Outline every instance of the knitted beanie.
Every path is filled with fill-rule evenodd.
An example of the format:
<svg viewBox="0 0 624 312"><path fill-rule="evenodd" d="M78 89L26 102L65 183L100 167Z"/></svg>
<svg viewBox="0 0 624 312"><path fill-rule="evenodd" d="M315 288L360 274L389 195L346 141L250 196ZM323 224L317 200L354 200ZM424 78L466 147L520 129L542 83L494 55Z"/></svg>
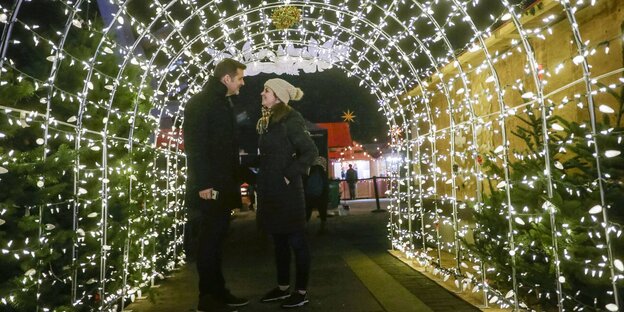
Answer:
<svg viewBox="0 0 624 312"><path fill-rule="evenodd" d="M274 91L275 94L280 101L286 104L291 100L297 101L301 99L303 95L303 91L299 88L295 87L286 81L278 78L273 78L275 79L270 79L265 82L265 87L267 87Z"/></svg>

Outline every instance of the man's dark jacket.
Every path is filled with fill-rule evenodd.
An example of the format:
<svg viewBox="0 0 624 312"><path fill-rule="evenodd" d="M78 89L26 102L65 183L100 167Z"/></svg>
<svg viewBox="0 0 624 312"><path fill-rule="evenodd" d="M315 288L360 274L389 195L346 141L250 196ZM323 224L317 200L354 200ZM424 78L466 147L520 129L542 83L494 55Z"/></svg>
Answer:
<svg viewBox="0 0 624 312"><path fill-rule="evenodd" d="M232 209L241 207L240 185L238 177L239 163L238 143L236 133L236 125L230 100L225 96L227 92L227 87L214 77L210 77L208 83L201 92L193 96L186 105L184 112L183 134L187 164L186 202L191 218L212 209ZM217 200L205 200L200 198L198 193L202 190L212 188L218 191L219 195Z"/></svg>
<svg viewBox="0 0 624 312"><path fill-rule="evenodd" d="M349 168L346 173L346 180L349 184L353 184L357 182L358 178L357 172L355 169L351 168Z"/></svg>

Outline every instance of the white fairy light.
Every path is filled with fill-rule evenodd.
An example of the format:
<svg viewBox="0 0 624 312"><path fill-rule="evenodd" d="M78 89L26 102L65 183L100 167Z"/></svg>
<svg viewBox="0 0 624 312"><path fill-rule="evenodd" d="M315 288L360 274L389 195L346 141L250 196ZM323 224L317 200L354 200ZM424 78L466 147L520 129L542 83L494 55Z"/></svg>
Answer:
<svg viewBox="0 0 624 312"><path fill-rule="evenodd" d="M85 15L65 13L71 31L92 30L100 49L87 56L75 57L62 43L62 28L56 36L16 18L13 23L11 8L1 8L0 22L33 35L32 39L9 35L4 39L10 52L28 43L48 52L40 57L49 65L66 70L72 64L82 70L82 90L65 90L51 69L44 77L29 76L23 65L8 58L1 59L0 88L9 84L8 74L41 87L51 96L39 98L39 105L25 112L28 118L19 115L19 107L2 108L10 127L0 130L0 145L17 129L43 124L46 132L35 141L52 156L62 141L80 151L69 172L75 172L74 201L62 199L49 210L59 214L76 214L77 249L71 254L77 266L72 304L81 305L94 296L83 286L94 285L101 291L102 302L113 303L135 295L129 290L147 286L159 276L154 270L160 260L170 269L180 261L180 240L172 239L159 253L151 254L160 233L181 233L182 217L180 180L185 176L183 155L177 150L179 140L170 135L162 150L147 158L122 159L125 153L148 153L153 149L140 143L147 138L133 135L139 122L155 129L166 101L173 99L184 102L205 82L215 61L230 54L244 60L259 72L307 72L334 66L357 78L379 99L380 112L387 118L396 159L392 173L390 237L393 247L427 266L440 265L438 274L446 278L462 275L457 285L465 278L484 288L484 303L526 307L515 299L530 287L498 291L487 285L494 268L459 239L468 237L458 210L467 202L475 202L474 211L498 211L508 219L510 233L521 233L525 225L549 226L541 214L513 207L506 199L499 208L483 204L482 181L493 180L505 196L518 187L534 188L545 181L530 176L515 182L506 174L489 176L481 170L483 160L507 167L512 162L547 158L543 145L530 153L515 152L522 145L507 137L518 117L523 118L538 110L549 118L564 110L591 107L585 98L609 94L598 82L615 91L623 85L617 69L607 68L600 77L576 77L578 69L608 53L609 41L621 43L622 38L573 39L584 45L584 50L562 58L548 57L549 65L542 65L525 40L530 37L536 49L563 35L557 26L564 14L583 14L584 4L543 0L544 12L564 12L543 16L538 5L535 19L503 1L506 9L491 18L502 29L477 28L467 10L482 5L477 1L450 0L424 4L416 1L352 2L265 1L256 7L237 1L226 9L223 1L151 1L144 20L123 4L112 15L112 23L99 31ZM611 266L621 271L621 261L608 255L611 249L608 240L617 229L602 232L592 229L587 232L597 239L596 247L603 260L587 262L586 269L591 277L609 276ZM129 231L124 241L111 241L115 220L108 217L119 197L134 206L143 205L149 216L134 215L122 226ZM571 140L585 140L591 146L612 133L607 130L555 141L555 136L568 134L564 123L554 120L545 135L563 156ZM271 28L270 11L285 3L300 7L304 13L300 25L279 32ZM512 236L491 238L506 249L514 271L513 258L526 254L538 258L527 245L514 243ZM452 46L447 36L461 23L469 24L473 37L465 46ZM133 46L117 44L112 38L115 30L130 26L138 36ZM589 209L581 222L608 224L608 205L600 204L600 211ZM539 171L546 176L566 174L566 155L556 161ZM111 267L112 259L97 258L141 249L141 254L123 260L123 267ZM140 224L172 219L174 224L165 230L153 226L144 229ZM614 120L616 113L611 102L600 105L597 110ZM6 255L24 260L22 251L34 251L35 244L19 250L7 249ZM14 156L0 154L0 170L14 166ZM596 151L607 158L620 157L619 146ZM115 69L99 67L108 56L122 59ZM157 47L151 56L139 53L137 41ZM543 211L557 217L560 207L546 200ZM125 91L132 92L130 109L117 101ZM161 113L153 119L141 105L149 103ZM62 229L45 218L39 225L54 232ZM564 293L564 303L578 310L583 306ZM442 266L442 254L449 252L456 266ZM552 232L555 243L568 233L554 226ZM196 37L189 36L188 26L195 22L201 31ZM595 87L589 91L572 90L581 81ZM143 164L152 170L147 175L130 169ZM433 18L438 10L449 11L445 21ZM188 12L183 18L175 18L174 5ZM530 21L531 28L511 27L517 21ZM112 280L123 281L124 288L108 289ZM513 62L521 66L504 74L502 68ZM130 133L115 133L119 125L130 125ZM552 282L566 283L565 275L553 274ZM513 272L504 278L515 280L527 272ZM85 242L100 244L98 251L88 250ZM399 18L407 6L417 14ZM619 303L604 302L603 307L617 310ZM498 37L505 48L495 48L491 43ZM43 233L25 245L47 239ZM454 236L449 241L441 234L448 229ZM572 261L564 249L560 261ZM13 295L1 298L4 305L12 301ZM38 181L43 188L49 184L48 177ZM584 189L570 189L568 194L579 194ZM436 255L427 252L426 245L434 247ZM430 64L421 69L414 65L419 62ZM76 4L60 1L68 9ZM290 62L287 71L278 64ZM141 277L128 280L128 276L136 273ZM475 272L469 262L479 264ZM557 298L555 293L538 294ZM189 86L179 94L181 84ZM48 276L36 284L45 285ZM554 184L555 189L571 187ZM582 130L594 127L589 122ZM611 178L607 173L596 178ZM575 22L568 27L577 31ZM434 201L434 207L423 204ZM160 59L170 60L165 66Z"/></svg>

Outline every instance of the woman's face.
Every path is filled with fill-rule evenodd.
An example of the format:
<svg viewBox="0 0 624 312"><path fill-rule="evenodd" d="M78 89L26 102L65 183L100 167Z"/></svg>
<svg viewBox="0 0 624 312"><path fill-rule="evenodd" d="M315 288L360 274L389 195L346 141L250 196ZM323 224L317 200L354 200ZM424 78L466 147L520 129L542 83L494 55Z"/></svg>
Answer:
<svg viewBox="0 0 624 312"><path fill-rule="evenodd" d="M262 104L264 106L268 108L270 108L281 101L276 97L274 91L267 87L264 87L263 91L261 92Z"/></svg>

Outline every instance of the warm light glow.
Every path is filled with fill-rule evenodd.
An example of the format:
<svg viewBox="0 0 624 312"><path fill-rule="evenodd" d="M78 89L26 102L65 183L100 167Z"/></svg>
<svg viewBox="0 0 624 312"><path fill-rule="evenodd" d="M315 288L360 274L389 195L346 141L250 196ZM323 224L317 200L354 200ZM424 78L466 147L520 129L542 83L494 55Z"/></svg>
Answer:
<svg viewBox="0 0 624 312"><path fill-rule="evenodd" d="M25 0L0 5L0 22L3 28L0 73L0 183L15 183L32 193L2 192L0 206L0 263L17 273L9 277L13 286L0 295L0 307L24 301L41 310L51 310L62 304L80 309L121 310L172 269L183 264L185 158L179 133L185 102L203 86L217 61L232 56L248 64L248 73L305 74L337 67L360 81L360 85L378 98L379 111L387 120L392 153L383 156L391 177L389 235L392 247L444 280L451 280L460 291L483 292L483 304L526 309L525 297L561 302L557 310L619 309L624 272L621 256L622 226L611 212L619 208L610 196L622 180L613 164L622 162L621 116L622 64L617 52L624 38L617 32L597 35L581 32L580 20L592 29L600 29L588 15L600 4L623 8L619 0L567 1L541 0L526 9L505 0L496 1L500 8L485 20L478 13L494 10L479 0L403 1L233 1L155 0L138 9L133 1L58 1L43 4ZM286 4L302 15L275 28L272 13ZM461 27L472 37L457 47L451 35ZM33 15L35 5L46 5L56 21ZM353 158L361 144L340 151L341 161ZM519 190L538 192L532 202L521 202ZM161 132L158 125L165 117L174 121L174 129ZM537 165L522 176L513 166L524 163ZM518 138L522 126L533 129L525 141ZM571 161L583 146L585 161ZM581 180L578 172L591 172L591 179ZM172 102L180 102L179 110L166 109ZM354 114L348 110L343 117L353 122ZM547 272L530 271L549 264ZM93 14L104 6L109 12ZM578 214L570 217L570 209L578 209ZM520 265L530 260L534 267Z"/></svg>

